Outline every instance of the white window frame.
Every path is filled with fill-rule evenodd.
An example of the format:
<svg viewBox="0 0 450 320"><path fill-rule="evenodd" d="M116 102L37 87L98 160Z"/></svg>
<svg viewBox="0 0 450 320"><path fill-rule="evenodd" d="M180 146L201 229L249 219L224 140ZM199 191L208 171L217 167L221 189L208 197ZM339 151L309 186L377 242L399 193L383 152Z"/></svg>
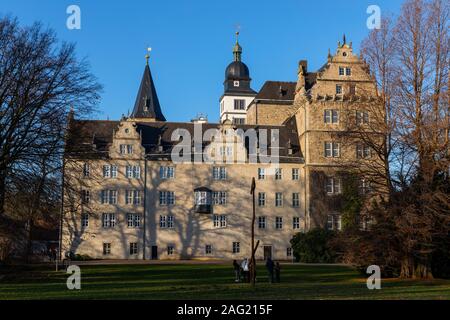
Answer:
<svg viewBox="0 0 450 320"><path fill-rule="evenodd" d="M233 242L232 245L232 253L235 254L239 254L240 252L240 242Z"/></svg>
<svg viewBox="0 0 450 320"><path fill-rule="evenodd" d="M275 195L275 206L278 207L283 207L283 193L279 192L276 192Z"/></svg>
<svg viewBox="0 0 450 320"><path fill-rule="evenodd" d="M300 193L292 193L292 205L294 208L298 208L300 205Z"/></svg>
<svg viewBox="0 0 450 320"><path fill-rule="evenodd" d="M220 166L222 167L213 167L213 179L216 180L226 180L227 178L227 172L226 167Z"/></svg>
<svg viewBox="0 0 450 320"><path fill-rule="evenodd" d="M275 168L275 180L282 180L282 168Z"/></svg>
<svg viewBox="0 0 450 320"><path fill-rule="evenodd" d="M225 206L227 203L227 192L223 191L213 191L212 196L214 205L221 205Z"/></svg>
<svg viewBox="0 0 450 320"><path fill-rule="evenodd" d="M258 180L265 180L266 175L265 172L265 168L258 168Z"/></svg>
<svg viewBox="0 0 450 320"><path fill-rule="evenodd" d="M275 229L279 230L283 229L283 217L279 216L277 216L275 220Z"/></svg>
<svg viewBox="0 0 450 320"><path fill-rule="evenodd" d="M84 228L88 228L89 226L89 213L82 213L81 218L81 227Z"/></svg>
<svg viewBox="0 0 450 320"><path fill-rule="evenodd" d="M292 219L293 224L292 225L294 230L300 229L300 217L293 217L293 221Z"/></svg>
<svg viewBox="0 0 450 320"><path fill-rule="evenodd" d="M339 142L329 141L325 141L324 144L324 156L327 158L339 158L340 156L340 144Z"/></svg>
<svg viewBox="0 0 450 320"><path fill-rule="evenodd" d="M130 255L137 255L139 252L138 247L138 243L136 242L130 242L129 245L129 251Z"/></svg>
<svg viewBox="0 0 450 320"><path fill-rule="evenodd" d="M327 194L331 195L334 194L340 194L341 192L341 179L339 178L332 177L328 177L326 183L326 190Z"/></svg>
<svg viewBox="0 0 450 320"><path fill-rule="evenodd" d="M90 164L88 163L84 163L83 166L83 177L87 178L88 177L90 176Z"/></svg>
<svg viewBox="0 0 450 320"><path fill-rule="evenodd" d="M295 181L299 180L299 168L292 168L292 180L296 180Z"/></svg>
<svg viewBox="0 0 450 320"><path fill-rule="evenodd" d="M258 206L262 207L266 206L266 193L264 192L259 192L258 195Z"/></svg>
<svg viewBox="0 0 450 320"><path fill-rule="evenodd" d="M267 227L267 218L264 216L258 216L258 229L266 229Z"/></svg>
<svg viewBox="0 0 450 320"><path fill-rule="evenodd" d="M113 213L103 213L102 216L102 228L106 228L104 229L110 228L114 228L116 225L116 215Z"/></svg>

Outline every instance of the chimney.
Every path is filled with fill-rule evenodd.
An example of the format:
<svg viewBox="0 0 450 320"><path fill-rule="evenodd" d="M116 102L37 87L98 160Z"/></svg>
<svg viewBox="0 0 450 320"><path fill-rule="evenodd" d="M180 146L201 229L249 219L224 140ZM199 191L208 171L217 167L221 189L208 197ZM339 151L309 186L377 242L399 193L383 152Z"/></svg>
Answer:
<svg viewBox="0 0 450 320"><path fill-rule="evenodd" d="M307 73L307 60L300 60L299 63L299 68L301 67L304 75L305 74Z"/></svg>

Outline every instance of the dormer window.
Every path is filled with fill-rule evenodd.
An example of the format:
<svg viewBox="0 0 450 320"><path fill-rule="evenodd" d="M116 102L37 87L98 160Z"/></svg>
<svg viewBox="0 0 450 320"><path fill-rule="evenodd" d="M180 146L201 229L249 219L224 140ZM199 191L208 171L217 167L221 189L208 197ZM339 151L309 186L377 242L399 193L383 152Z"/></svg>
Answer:
<svg viewBox="0 0 450 320"><path fill-rule="evenodd" d="M239 87L240 83L239 81L234 81L233 83L234 87Z"/></svg>
<svg viewBox="0 0 450 320"><path fill-rule="evenodd" d="M339 67L339 76L344 76L344 67Z"/></svg>
<svg viewBox="0 0 450 320"><path fill-rule="evenodd" d="M347 67L346 70L346 76L351 76L351 68Z"/></svg>

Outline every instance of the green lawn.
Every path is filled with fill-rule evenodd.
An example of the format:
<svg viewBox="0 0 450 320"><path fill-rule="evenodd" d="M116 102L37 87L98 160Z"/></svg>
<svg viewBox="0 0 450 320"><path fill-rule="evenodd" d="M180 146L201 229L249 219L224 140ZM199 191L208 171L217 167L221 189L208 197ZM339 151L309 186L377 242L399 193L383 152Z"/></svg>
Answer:
<svg viewBox="0 0 450 320"><path fill-rule="evenodd" d="M450 299L450 280L414 281L391 279L382 280L382 290L367 290L365 279L350 267L336 266L282 265L282 283L276 284L268 283L264 266L258 266L258 282L255 290L248 284L234 283L231 265L179 264L177 265L129 265L81 266L81 290L67 290L66 285L67 276L64 271L57 272L45 267L35 268L24 267L11 270L0 269L0 299Z"/></svg>

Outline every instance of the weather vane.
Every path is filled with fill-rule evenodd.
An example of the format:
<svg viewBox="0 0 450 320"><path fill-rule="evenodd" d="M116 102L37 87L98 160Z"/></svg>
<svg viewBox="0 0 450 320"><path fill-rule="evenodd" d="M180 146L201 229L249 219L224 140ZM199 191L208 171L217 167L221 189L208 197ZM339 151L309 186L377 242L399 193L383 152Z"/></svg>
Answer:
<svg viewBox="0 0 450 320"><path fill-rule="evenodd" d="M152 49L150 48L152 47L147 47L147 54L145 56L147 66L149 63L150 53Z"/></svg>

